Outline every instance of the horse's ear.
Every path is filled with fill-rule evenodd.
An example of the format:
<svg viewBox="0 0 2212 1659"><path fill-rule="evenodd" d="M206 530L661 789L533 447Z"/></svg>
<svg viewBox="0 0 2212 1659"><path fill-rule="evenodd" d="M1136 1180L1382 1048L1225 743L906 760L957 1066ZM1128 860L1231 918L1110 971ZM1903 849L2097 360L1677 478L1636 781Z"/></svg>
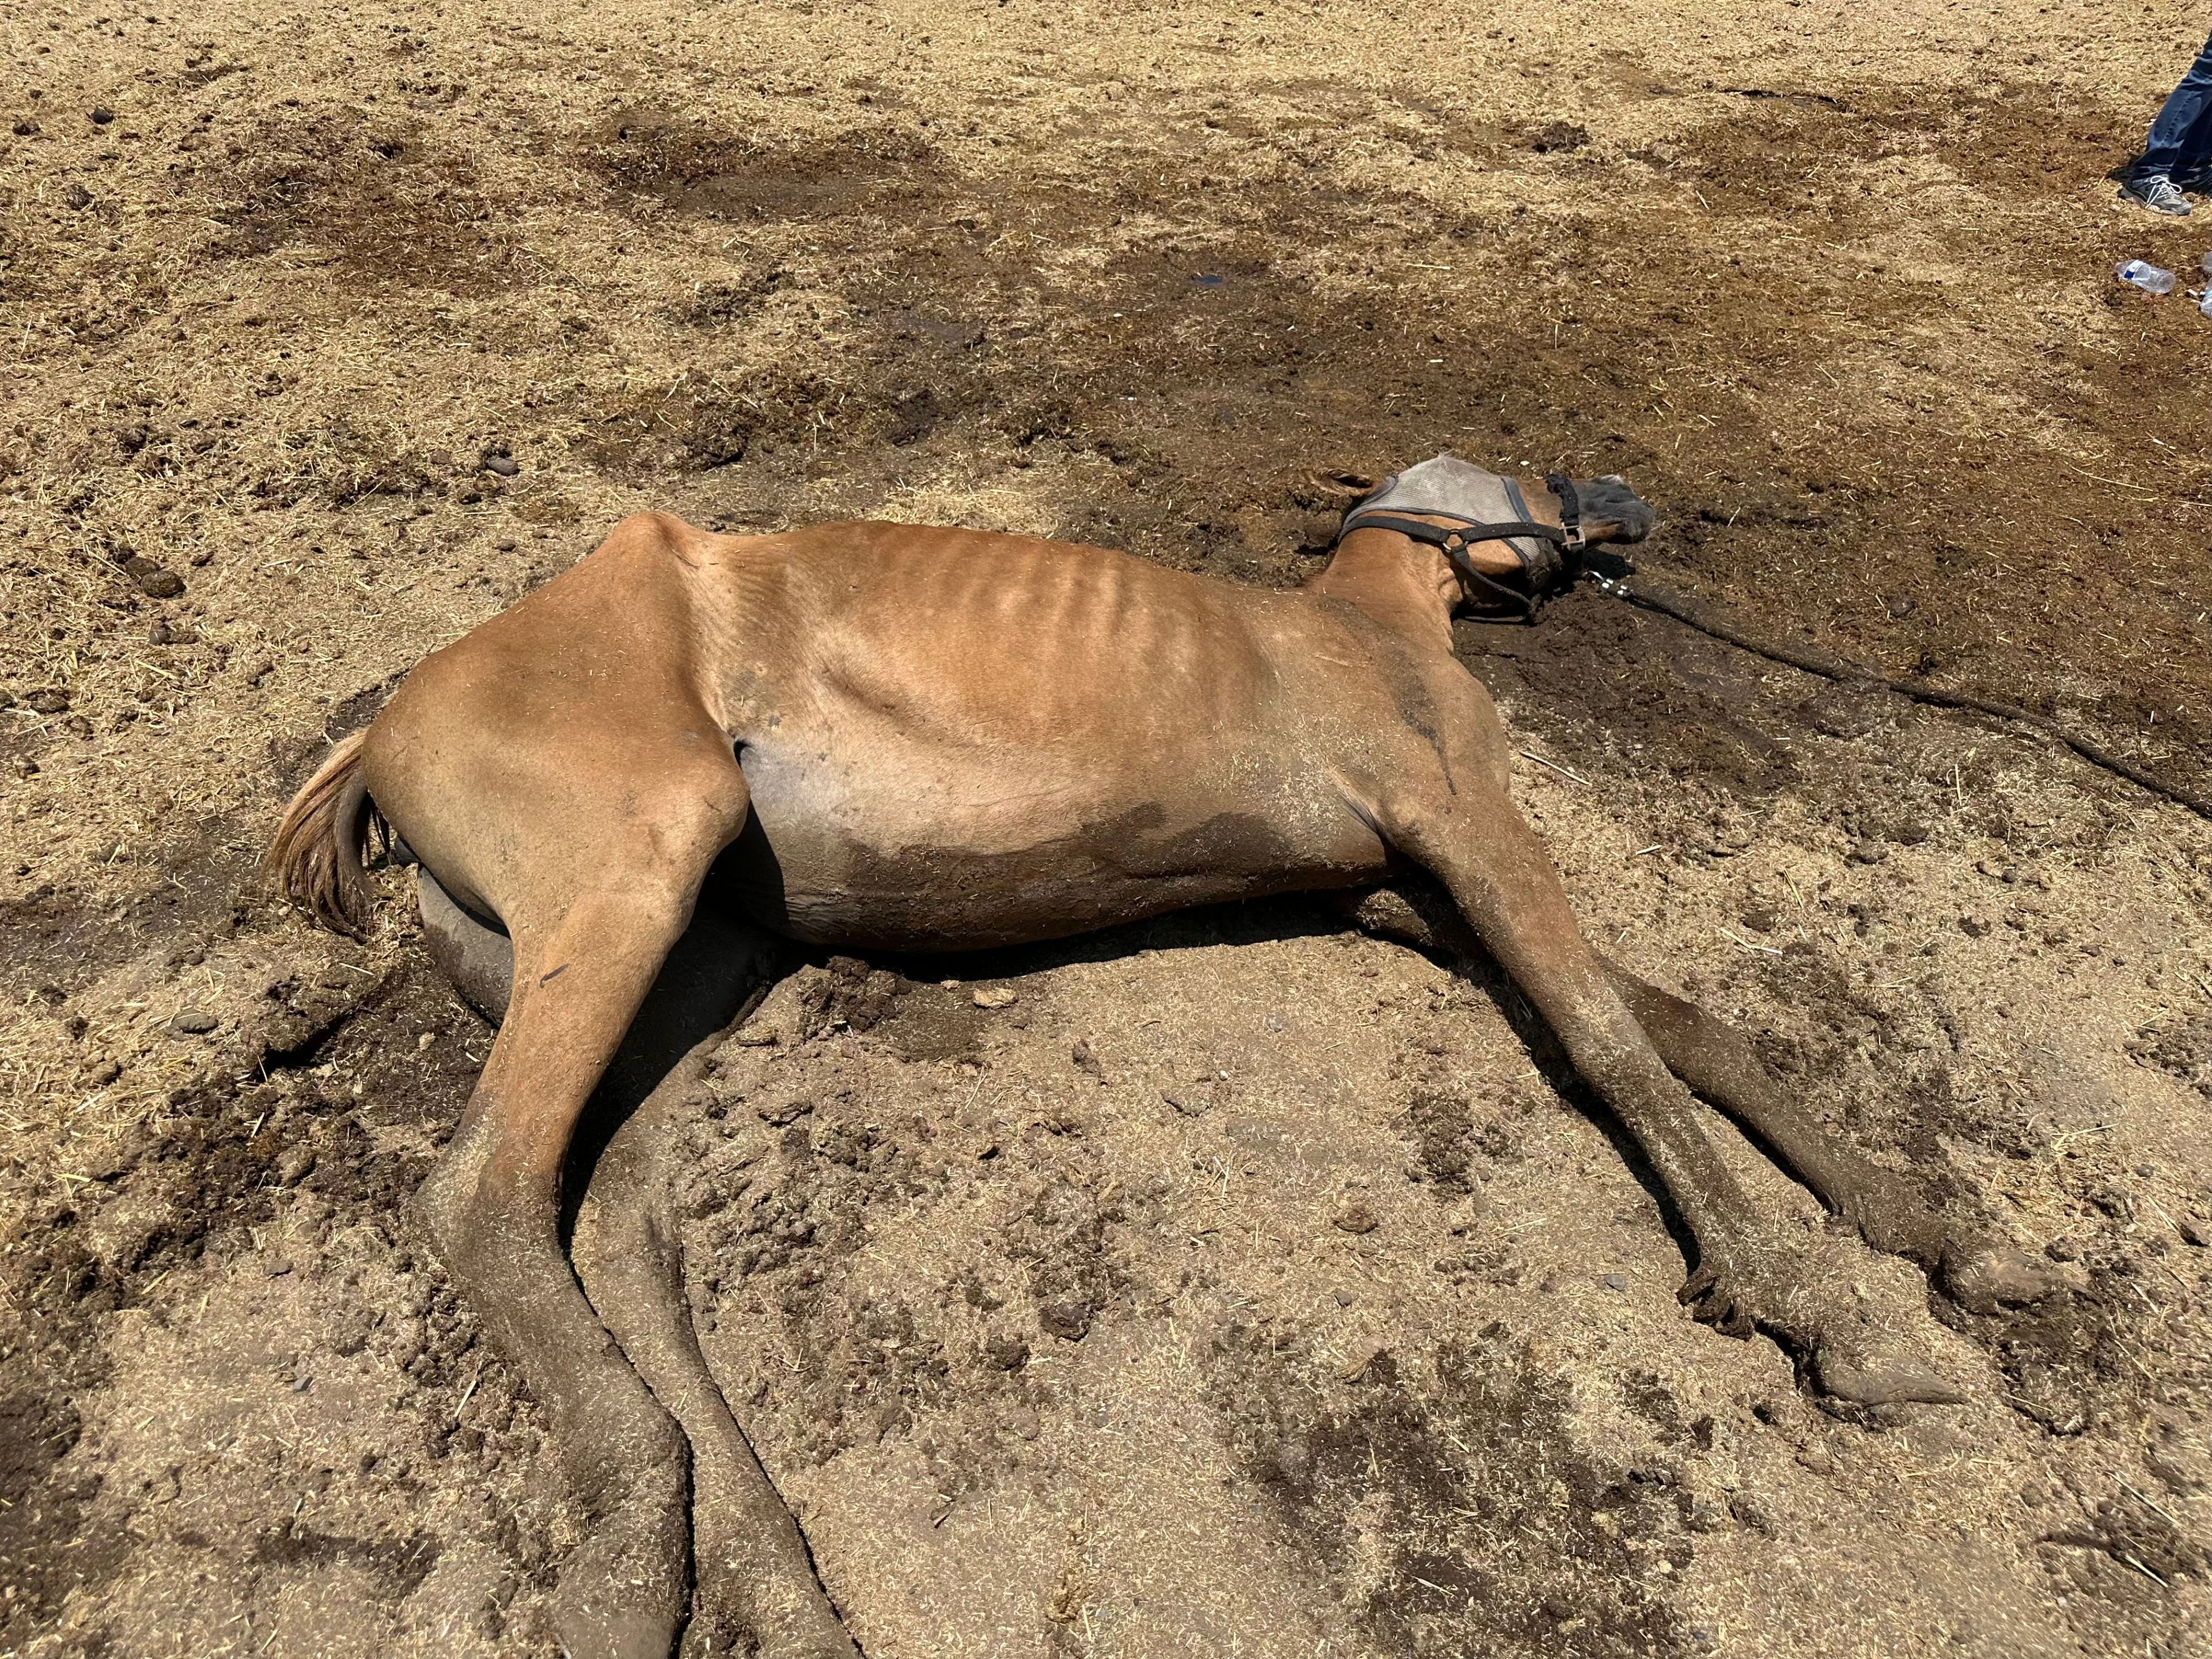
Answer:
<svg viewBox="0 0 2212 1659"><path fill-rule="evenodd" d="M1369 474L1350 470L1334 470L1308 474L1292 492L1299 504L1311 508L1334 508L1340 510L1375 490L1379 480Z"/></svg>

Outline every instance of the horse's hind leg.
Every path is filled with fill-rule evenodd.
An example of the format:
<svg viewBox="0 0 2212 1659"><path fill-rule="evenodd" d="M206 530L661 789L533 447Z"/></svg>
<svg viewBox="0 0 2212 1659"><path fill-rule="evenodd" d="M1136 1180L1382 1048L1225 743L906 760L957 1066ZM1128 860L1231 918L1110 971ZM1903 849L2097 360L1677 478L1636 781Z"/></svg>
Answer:
<svg viewBox="0 0 2212 1659"><path fill-rule="evenodd" d="M744 823L747 798L736 762L686 747L657 757L633 741L623 768L566 769L571 788L556 818L538 802L482 789L471 803L475 890L489 895L508 927L515 956L507 1015L459 1130L416 1199L415 1212L452 1278L549 1416L564 1476L587 1534L562 1572L554 1618L573 1659L665 1659L688 1607L690 1450L679 1429L624 1358L580 1289L560 1241L562 1169L577 1121L690 917L707 866ZM535 775L563 775L555 755Z"/></svg>
<svg viewBox="0 0 2212 1659"><path fill-rule="evenodd" d="M596 1309L660 1402L677 1417L691 1447L695 1609L684 1648L688 1654L755 1653L779 1659L857 1659L856 1650L819 1583L800 1531L734 1417L700 1349L684 1291L674 1182L683 1130L696 1118L695 1091L720 1036L700 1044L623 1124L601 1155L576 1226L578 1267Z"/></svg>
<svg viewBox="0 0 2212 1659"><path fill-rule="evenodd" d="M771 968L775 946L764 935L718 916L699 915L672 951L600 1091L599 1110L624 1115L593 1165L574 1228L571 1256L592 1305L661 1406L676 1418L690 1448L694 1604L684 1650L702 1654L754 1651L779 1659L854 1659L854 1649L815 1575L804 1539L732 1413L701 1352L684 1293L673 1180L683 1156L678 1139L696 1116L695 1091L750 985ZM425 868L417 879L425 940L441 973L487 1019L503 1021L512 976L512 943L459 907Z"/></svg>
<svg viewBox="0 0 2212 1659"><path fill-rule="evenodd" d="M425 866L419 867L416 878L418 908L426 948L439 970L460 998L495 1028L504 1022L512 990L514 947L507 935L476 920L453 901Z"/></svg>
<svg viewBox="0 0 2212 1659"><path fill-rule="evenodd" d="M562 1162L578 1117L684 921L688 893L628 890L580 896L544 927L515 926L516 969L509 1012L459 1131L415 1200L415 1212L450 1275L548 1414L568 1491L587 1524L586 1537L562 1570L555 1616L565 1648L577 1659L661 1659L671 1649L686 1599L688 1455L680 1431L621 1355L580 1290L560 1243Z"/></svg>

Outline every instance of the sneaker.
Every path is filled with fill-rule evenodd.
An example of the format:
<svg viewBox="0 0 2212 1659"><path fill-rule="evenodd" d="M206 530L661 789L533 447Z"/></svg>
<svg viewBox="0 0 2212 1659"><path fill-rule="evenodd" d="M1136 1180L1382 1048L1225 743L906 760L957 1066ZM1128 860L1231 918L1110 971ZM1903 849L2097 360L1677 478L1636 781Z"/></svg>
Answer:
<svg viewBox="0 0 2212 1659"><path fill-rule="evenodd" d="M2122 185L2118 193L2120 198L2154 212L2172 216L2188 216L2192 210L2182 191L2169 177L2162 174L2153 174L2128 181Z"/></svg>

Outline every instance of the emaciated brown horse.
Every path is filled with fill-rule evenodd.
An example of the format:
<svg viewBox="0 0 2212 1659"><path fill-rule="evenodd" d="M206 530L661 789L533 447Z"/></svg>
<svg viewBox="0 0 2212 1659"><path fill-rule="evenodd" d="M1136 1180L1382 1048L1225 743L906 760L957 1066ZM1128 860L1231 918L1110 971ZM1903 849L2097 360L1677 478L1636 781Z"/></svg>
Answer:
<svg viewBox="0 0 2212 1659"><path fill-rule="evenodd" d="M1583 937L1554 866L1510 798L1510 744L1489 696L1452 654L1455 605L1546 583L1580 545L1642 538L1652 515L1620 480L1517 482L1442 457L1407 471L1352 511L1328 568L1295 593L1231 587L1102 549L967 531L844 522L764 537L714 536L661 514L629 519L576 566L416 667L367 732L344 739L293 802L270 854L286 889L334 927L358 932L368 911L361 858L373 809L406 842L441 892L513 941L505 1020L460 1127L415 1202L437 1255L546 1411L587 1535L562 1572L556 1618L574 1659L661 1659L690 1620L696 1639L785 1659L854 1654L798 1534L706 1370L681 1303L650 1273L596 1310L574 1277L561 1237L562 1170L580 1114L698 906L812 945L949 951L1054 938L1192 906L1305 889L1341 892L1367 925L1416 939L1471 933L1555 1031L1576 1069L1642 1146L1697 1243L1684 1300L1733 1333L1765 1329L1798 1355L1811 1386L1860 1402L1959 1399L1863 1310L1837 1270L1748 1201L1698 1127L1691 1089L1744 1124L1871 1246L1913 1259L1974 1308L2040 1295L2046 1281L2008 1244L1944 1218L1917 1187L1832 1142L1729 1028L1602 958Z"/></svg>

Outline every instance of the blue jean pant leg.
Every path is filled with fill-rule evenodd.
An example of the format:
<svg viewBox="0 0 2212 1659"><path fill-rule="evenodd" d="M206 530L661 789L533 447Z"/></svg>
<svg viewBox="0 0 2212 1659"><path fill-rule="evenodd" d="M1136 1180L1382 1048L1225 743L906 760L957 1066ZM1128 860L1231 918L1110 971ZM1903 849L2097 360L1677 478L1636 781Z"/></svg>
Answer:
<svg viewBox="0 0 2212 1659"><path fill-rule="evenodd" d="M2134 171L2137 178L2160 175L2170 177L2212 159L2212 39L2209 41L2164 105L2148 132L2142 157Z"/></svg>

